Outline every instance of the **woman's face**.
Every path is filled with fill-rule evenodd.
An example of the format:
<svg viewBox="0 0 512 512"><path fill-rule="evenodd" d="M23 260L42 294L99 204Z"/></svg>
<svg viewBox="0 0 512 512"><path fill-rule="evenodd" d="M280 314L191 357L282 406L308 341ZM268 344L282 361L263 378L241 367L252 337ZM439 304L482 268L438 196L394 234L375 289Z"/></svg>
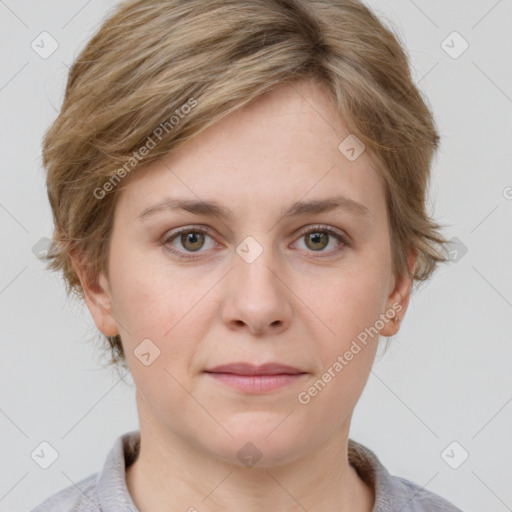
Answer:
<svg viewBox="0 0 512 512"><path fill-rule="evenodd" d="M282 87L220 121L161 161L155 162L127 183L116 206L109 261L109 280L101 276L102 291L90 292L96 300L87 302L99 328L108 336L120 332L127 360L137 389L140 423L167 439L181 440L218 459L242 463L261 454L260 466L285 463L320 448L330 439L348 436L351 415L369 375L380 334L391 336L397 329L391 319L396 311L405 312L410 281L395 281L392 275L388 224L383 186L365 151L355 161L349 140L339 149L348 134L323 88L308 81ZM255 368L270 363L294 368Z"/></svg>

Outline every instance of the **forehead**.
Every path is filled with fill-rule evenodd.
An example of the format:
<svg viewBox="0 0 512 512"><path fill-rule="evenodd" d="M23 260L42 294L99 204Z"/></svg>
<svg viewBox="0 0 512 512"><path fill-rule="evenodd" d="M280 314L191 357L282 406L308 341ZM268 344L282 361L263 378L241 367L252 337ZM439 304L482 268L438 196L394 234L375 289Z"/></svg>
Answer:
<svg viewBox="0 0 512 512"><path fill-rule="evenodd" d="M263 213L276 204L281 212L284 203L290 206L300 200L316 200L342 195L367 207L371 216L376 217L385 210L383 183L370 156L365 151L352 162L339 149L340 143L350 135L339 116L325 86L309 81L303 81L292 84L282 85L245 106L229 114L188 141L178 149L157 162L151 164L120 194L127 196L126 202L139 209L137 215L154 202L173 196L195 200L214 200L234 210L246 211L252 206L261 208Z"/></svg>

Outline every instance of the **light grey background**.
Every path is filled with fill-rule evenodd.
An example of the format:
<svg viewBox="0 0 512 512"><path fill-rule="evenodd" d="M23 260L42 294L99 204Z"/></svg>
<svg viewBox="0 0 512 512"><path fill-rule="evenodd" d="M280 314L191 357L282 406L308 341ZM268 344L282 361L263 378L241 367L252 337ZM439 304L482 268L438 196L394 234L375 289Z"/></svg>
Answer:
<svg viewBox="0 0 512 512"><path fill-rule="evenodd" d="M494 512L512 511L512 271L512 178L511 155L512 136L511 0L395 0L383 2L375 0L367 3L396 28L409 50L416 80L432 105L442 137L442 147L435 164L430 194L431 213L448 228L444 233L468 248L439 270L432 281L412 300L402 326L388 353L377 361L354 415L351 437L373 449L390 472L408 478L445 497L465 511ZM67 299L61 277L49 274L31 250L40 239L51 235L52 223L40 157L40 139L59 109L69 65L115 3L111 0L29 2L25 0L0 0L0 106L1 118L0 215L0 305L1 381L0 420L0 512L18 512L30 509L46 497L100 469L117 435L138 428L133 386L129 375L122 381L110 370L100 369L98 347L86 341L96 330L87 310ZM48 469L41 469L30 456L43 440L51 444L60 456ZM43 30L49 32L60 46L51 56L44 60L30 46ZM441 47L442 42L456 30L470 45L456 60ZM453 36L446 40L452 54L461 48L462 41ZM462 449L470 455L457 470L449 467L460 462ZM455 440L458 444L443 457L441 452Z"/></svg>

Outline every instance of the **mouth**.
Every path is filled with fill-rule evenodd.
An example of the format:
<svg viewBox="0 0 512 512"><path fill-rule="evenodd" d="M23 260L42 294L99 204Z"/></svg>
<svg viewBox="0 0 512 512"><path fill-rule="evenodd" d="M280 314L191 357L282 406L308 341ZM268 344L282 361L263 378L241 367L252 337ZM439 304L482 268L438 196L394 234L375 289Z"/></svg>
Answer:
<svg viewBox="0 0 512 512"><path fill-rule="evenodd" d="M255 394L268 392L288 386L300 380L308 373L294 367L277 363L268 363L257 366L243 362L240 362L217 366L211 369L205 370L206 374L218 382L246 393L250 393Z"/></svg>

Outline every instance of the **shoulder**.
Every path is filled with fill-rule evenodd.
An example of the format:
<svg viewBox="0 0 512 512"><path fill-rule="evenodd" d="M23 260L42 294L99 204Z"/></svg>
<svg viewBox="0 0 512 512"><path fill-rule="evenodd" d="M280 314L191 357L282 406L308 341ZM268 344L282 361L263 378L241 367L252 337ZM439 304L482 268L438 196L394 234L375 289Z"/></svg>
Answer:
<svg viewBox="0 0 512 512"><path fill-rule="evenodd" d="M373 488L375 496L375 505L372 512L394 512L399 510L403 512L462 512L461 510L442 497L407 479L393 475L385 468L374 452L365 446L349 438L348 453L350 463L357 471L359 475L367 484Z"/></svg>
<svg viewBox="0 0 512 512"><path fill-rule="evenodd" d="M132 462L137 455L140 444L140 431L132 431L119 436L115 441L106 459L102 470L68 486L45 500L30 512L101 512L102 510L130 512L137 512L136 508L127 489L125 468Z"/></svg>
<svg viewBox="0 0 512 512"><path fill-rule="evenodd" d="M49 497L29 512L84 512L88 511L95 512L101 510L97 494L97 482L99 473L95 473L83 479L78 482L67 487Z"/></svg>
<svg viewBox="0 0 512 512"><path fill-rule="evenodd" d="M425 489L419 485L411 481L401 477L395 476L391 476L390 480L392 484L389 491L393 493L393 498L402 508L402 512L463 512L459 508L440 496L432 492Z"/></svg>

